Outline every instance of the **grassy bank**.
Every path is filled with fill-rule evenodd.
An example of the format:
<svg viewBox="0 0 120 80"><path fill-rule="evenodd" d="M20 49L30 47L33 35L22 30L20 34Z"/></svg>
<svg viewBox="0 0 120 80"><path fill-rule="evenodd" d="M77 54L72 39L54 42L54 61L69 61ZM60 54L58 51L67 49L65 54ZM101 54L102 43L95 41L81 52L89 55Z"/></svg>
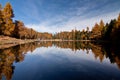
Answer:
<svg viewBox="0 0 120 80"><path fill-rule="evenodd" d="M23 40L14 38L6 36L0 36L0 49L8 48L14 46L27 43L34 42L37 40L29 40L31 39Z"/></svg>

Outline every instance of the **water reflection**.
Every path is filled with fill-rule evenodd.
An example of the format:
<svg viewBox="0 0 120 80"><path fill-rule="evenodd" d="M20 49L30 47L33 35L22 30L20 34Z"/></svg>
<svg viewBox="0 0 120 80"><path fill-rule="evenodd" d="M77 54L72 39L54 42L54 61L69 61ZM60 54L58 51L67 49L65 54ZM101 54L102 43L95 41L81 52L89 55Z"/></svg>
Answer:
<svg viewBox="0 0 120 80"><path fill-rule="evenodd" d="M11 80L14 73L14 69L16 68L14 64L13 65L14 61L16 63L24 61L25 57L25 54L28 52L33 52L36 48L45 47L52 47L52 46L60 48L69 49L70 49L75 52L81 50L86 51L86 55L87 53L88 55L91 50L93 54L95 58L95 59L99 59L100 62L104 62L102 61L107 58L109 59L111 63L116 63L119 69L120 67L120 51L119 47L115 46L114 47L110 45L106 44L108 45L98 45L98 44L96 45L90 42L71 42L73 41L69 42L65 41L66 42L39 42L27 44L15 46L10 48L5 49L1 49L0 52L0 80L1 80L5 77L6 80Z"/></svg>
<svg viewBox="0 0 120 80"><path fill-rule="evenodd" d="M12 76L14 72L15 66L12 64L15 62L22 62L24 59L25 55L28 51L32 51L31 52L38 47L40 46L36 46L36 43L29 43L31 44L27 44L11 47L12 48L2 49L0 51L0 80L1 80L3 75L4 76L6 77L6 80L11 80Z"/></svg>

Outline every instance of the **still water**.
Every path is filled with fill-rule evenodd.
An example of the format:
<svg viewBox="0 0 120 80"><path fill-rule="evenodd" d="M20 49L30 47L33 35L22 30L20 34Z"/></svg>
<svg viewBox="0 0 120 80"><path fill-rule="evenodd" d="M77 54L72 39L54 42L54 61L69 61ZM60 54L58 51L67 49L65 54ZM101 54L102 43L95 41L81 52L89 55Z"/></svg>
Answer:
<svg viewBox="0 0 120 80"><path fill-rule="evenodd" d="M21 45L20 45L6 49L1 49L0 52L0 79L3 80L120 80L120 50L118 47L116 50L115 46L113 49L111 46L107 46L97 45L87 42L40 42L38 43L32 43Z"/></svg>

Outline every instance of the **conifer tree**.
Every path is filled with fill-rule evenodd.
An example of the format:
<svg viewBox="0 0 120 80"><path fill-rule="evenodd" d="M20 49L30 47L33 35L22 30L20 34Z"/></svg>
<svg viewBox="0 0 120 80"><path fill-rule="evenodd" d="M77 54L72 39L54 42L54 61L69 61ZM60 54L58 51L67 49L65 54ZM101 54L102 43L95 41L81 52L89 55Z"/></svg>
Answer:
<svg viewBox="0 0 120 80"><path fill-rule="evenodd" d="M2 5L0 3L0 35L2 35L2 34L1 31L2 33L3 23L3 16L2 9Z"/></svg>
<svg viewBox="0 0 120 80"><path fill-rule="evenodd" d="M12 19L14 16L12 7L10 3L7 3L3 9L3 17L4 15L3 19L4 17L4 22L5 24L3 29L2 30L2 34L6 35L7 36L12 36L13 31L14 31L15 24L13 23Z"/></svg>

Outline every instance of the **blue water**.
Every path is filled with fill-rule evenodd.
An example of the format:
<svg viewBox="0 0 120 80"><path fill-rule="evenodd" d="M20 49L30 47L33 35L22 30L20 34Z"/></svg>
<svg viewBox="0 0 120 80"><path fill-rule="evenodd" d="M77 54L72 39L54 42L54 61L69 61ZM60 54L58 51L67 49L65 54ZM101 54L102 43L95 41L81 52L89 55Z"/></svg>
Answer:
<svg viewBox="0 0 120 80"><path fill-rule="evenodd" d="M12 80L120 80L120 70L116 63L111 63L109 59L104 56L103 55L102 59L101 59L94 54L92 50L89 50L89 53L87 53L87 50L79 50L73 51L72 49L66 48L61 48L56 46L53 46L49 47L41 47L37 48L33 51L32 52L30 51L26 52L26 54L24 54L24 60L20 62L16 63L15 61L13 64L14 67L15 65L14 72L12 75ZM3 78L4 80L4 77Z"/></svg>

